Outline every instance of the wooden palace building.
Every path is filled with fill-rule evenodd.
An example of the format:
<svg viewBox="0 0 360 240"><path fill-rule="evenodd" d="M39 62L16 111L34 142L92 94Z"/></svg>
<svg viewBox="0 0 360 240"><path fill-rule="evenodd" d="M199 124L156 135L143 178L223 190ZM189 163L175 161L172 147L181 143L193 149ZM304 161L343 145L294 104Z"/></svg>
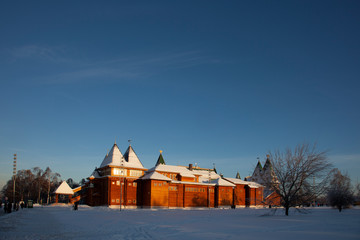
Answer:
<svg viewBox="0 0 360 240"><path fill-rule="evenodd" d="M85 185L81 186L81 191L77 191L77 199L82 199L82 202L91 206L102 206L117 207L121 206L126 208L147 207L172 208L205 207L240 207L259 206L264 205L264 188L261 184L251 181L247 181L241 180L239 174L234 178L223 177L216 173L215 169L206 169L191 165L187 166L175 166L166 164L161 151L155 166L149 169L144 168L144 167L130 144L124 155L121 152L116 143L115 143L98 168L94 170Z"/></svg>

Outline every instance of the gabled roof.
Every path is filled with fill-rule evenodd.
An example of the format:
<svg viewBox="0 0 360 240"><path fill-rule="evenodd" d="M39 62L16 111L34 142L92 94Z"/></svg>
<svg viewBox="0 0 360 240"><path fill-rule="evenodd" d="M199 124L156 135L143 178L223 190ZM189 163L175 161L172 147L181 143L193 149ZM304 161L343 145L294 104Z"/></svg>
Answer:
<svg viewBox="0 0 360 240"><path fill-rule="evenodd" d="M152 179L153 180L160 180L171 181L173 180L155 171L152 172L148 173L141 177L142 180Z"/></svg>
<svg viewBox="0 0 360 240"><path fill-rule="evenodd" d="M131 146L129 146L124 156L123 156L115 142L114 144L110 151L105 157L103 161L100 166L100 168L107 166L121 166L125 167L134 168L145 169Z"/></svg>
<svg viewBox="0 0 360 240"><path fill-rule="evenodd" d="M72 189L70 187L66 182L67 181L63 181L57 189L56 189L55 193L58 194L68 194L73 195L74 193Z"/></svg>

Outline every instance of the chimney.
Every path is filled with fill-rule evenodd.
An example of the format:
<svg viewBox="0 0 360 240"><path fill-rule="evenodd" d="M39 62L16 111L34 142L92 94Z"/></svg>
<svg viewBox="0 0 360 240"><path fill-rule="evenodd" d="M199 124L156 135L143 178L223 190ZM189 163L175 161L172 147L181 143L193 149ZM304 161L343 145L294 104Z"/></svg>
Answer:
<svg viewBox="0 0 360 240"><path fill-rule="evenodd" d="M192 171L193 169L193 164L189 164L189 170Z"/></svg>

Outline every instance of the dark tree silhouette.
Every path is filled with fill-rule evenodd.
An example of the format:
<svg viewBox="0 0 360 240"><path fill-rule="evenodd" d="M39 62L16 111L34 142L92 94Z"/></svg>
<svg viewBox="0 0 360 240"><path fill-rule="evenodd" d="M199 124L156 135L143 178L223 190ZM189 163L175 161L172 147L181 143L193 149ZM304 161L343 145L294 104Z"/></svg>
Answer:
<svg viewBox="0 0 360 240"><path fill-rule="evenodd" d="M347 174L342 174L340 170L336 169L334 169L332 173L333 173L330 183L330 187L327 196L329 205L335 207L341 212L343 208L345 208L351 205L354 201L354 194L352 190L351 183L350 179Z"/></svg>
<svg viewBox="0 0 360 240"><path fill-rule="evenodd" d="M285 209L285 215L289 215L289 208L310 203L313 201L316 196L325 191L329 171L332 165L327 161L326 152L320 152L316 150L316 146L315 144L311 146L307 143L298 145L293 149L288 148L282 152L278 150L269 153L273 169L276 179L273 181L265 183L266 187L276 192L281 197L281 204Z"/></svg>

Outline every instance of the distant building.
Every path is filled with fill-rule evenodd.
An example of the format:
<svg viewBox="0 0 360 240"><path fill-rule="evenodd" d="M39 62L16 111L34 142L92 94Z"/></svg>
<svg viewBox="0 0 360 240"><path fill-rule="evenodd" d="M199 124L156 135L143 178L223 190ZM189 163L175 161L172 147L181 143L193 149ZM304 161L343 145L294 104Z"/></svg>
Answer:
<svg viewBox="0 0 360 240"><path fill-rule="evenodd" d="M270 185L272 185L278 181L274 172L272 164L269 156L268 154L263 168L262 166L259 159L258 162L251 177L247 177L247 180L251 181L256 182L264 186L264 201L266 205L280 205L280 198L278 194L272 189L271 190Z"/></svg>
<svg viewBox="0 0 360 240"><path fill-rule="evenodd" d="M196 207L231 207L260 206L264 204L263 193L263 185L252 181L242 181L239 174L234 178L230 178L222 177L216 173L215 167L212 169L201 168L196 165L182 166L167 165L161 151L155 166L149 169L144 168L144 167L130 144L123 156L121 152L116 143L115 143L98 168L95 169L85 184L76 190L80 195L76 197L77 201L81 198L83 202L91 206L117 206L121 205L128 208L143 207L177 208Z"/></svg>

